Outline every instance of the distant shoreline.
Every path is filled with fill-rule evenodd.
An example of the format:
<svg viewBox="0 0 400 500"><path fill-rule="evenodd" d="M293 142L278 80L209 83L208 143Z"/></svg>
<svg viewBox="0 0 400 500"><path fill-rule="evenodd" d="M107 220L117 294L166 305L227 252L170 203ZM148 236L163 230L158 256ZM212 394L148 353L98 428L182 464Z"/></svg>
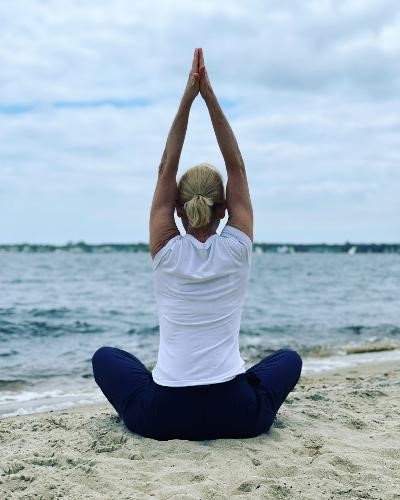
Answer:
<svg viewBox="0 0 400 500"><path fill-rule="evenodd" d="M350 255L370 253L400 254L400 243L355 243L347 242L343 244L329 244L323 243L307 244L285 243L261 243L255 242L253 245L253 252L258 253L272 253L283 254L306 253L346 253ZM123 244L115 243L93 244L88 244L84 242L70 242L64 245L38 244L21 243L19 244L4 244L0 245L0 253L111 253L115 252L144 253L149 253L149 245L146 243L131 243Z"/></svg>

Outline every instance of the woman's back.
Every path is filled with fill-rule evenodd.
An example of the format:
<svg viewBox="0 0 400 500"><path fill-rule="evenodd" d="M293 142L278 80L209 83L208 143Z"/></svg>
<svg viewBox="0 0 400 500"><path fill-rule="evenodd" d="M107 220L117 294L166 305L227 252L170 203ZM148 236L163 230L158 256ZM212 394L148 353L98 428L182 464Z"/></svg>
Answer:
<svg viewBox="0 0 400 500"><path fill-rule="evenodd" d="M174 237L155 256L153 263L156 297L158 306L160 329L160 343L157 363L152 373L154 381L161 385L174 386L202 385L226 381L245 371L244 362L240 356L238 340L241 316L251 263L252 243L248 235L228 224L220 234L211 235L204 244L189 234Z"/></svg>

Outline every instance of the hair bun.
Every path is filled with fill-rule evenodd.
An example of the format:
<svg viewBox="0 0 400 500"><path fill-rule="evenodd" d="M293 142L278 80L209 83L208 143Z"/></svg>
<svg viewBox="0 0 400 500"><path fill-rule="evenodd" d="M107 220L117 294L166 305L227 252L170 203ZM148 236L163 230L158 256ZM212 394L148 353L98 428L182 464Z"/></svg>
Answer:
<svg viewBox="0 0 400 500"><path fill-rule="evenodd" d="M218 172L211 166L207 164L201 164L189 169L181 178L178 185L178 196L179 202L184 208L190 225L195 228L199 227L203 227L210 223L213 215L212 208L215 204L222 202L224 199L224 188L222 178Z"/></svg>

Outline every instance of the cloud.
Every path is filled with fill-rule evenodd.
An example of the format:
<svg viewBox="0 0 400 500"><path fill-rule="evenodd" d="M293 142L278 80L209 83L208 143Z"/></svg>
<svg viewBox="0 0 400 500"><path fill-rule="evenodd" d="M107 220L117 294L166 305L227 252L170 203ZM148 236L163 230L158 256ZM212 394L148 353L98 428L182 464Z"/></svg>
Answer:
<svg viewBox="0 0 400 500"><path fill-rule="evenodd" d="M5 242L32 240L62 242L74 239L93 241L147 241L147 219L158 163L189 69L193 48L203 46L210 76L237 137L247 165L256 218L256 239L263 240L331 241L384 239L393 241L400 238L398 187L400 180L399 114L400 68L400 7L397 1L379 0L264 2L188 2L66 1L17 1L0 5L1 46L0 157L0 239ZM223 170L223 165L205 106L200 100L194 104L181 161L181 169L205 159Z"/></svg>

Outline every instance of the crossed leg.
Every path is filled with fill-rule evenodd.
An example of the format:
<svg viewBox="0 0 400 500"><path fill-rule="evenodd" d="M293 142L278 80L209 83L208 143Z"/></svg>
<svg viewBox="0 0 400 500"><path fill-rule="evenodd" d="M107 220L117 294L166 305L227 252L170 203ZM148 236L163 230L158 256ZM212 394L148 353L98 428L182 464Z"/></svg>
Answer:
<svg viewBox="0 0 400 500"><path fill-rule="evenodd" d="M299 354L295 351L288 349L281 349L264 358L258 363L247 370L246 372L252 380L258 391L262 396L268 407L269 413L271 416L269 424L271 424L274 417L290 392L292 391L299 380L302 368L302 360Z"/></svg>
<svg viewBox="0 0 400 500"><path fill-rule="evenodd" d="M108 400L120 416L124 419L125 411L129 402L135 397L141 394L152 377L151 373L138 358L128 352L115 347L104 346L98 349L93 355L92 360L94 379Z"/></svg>

